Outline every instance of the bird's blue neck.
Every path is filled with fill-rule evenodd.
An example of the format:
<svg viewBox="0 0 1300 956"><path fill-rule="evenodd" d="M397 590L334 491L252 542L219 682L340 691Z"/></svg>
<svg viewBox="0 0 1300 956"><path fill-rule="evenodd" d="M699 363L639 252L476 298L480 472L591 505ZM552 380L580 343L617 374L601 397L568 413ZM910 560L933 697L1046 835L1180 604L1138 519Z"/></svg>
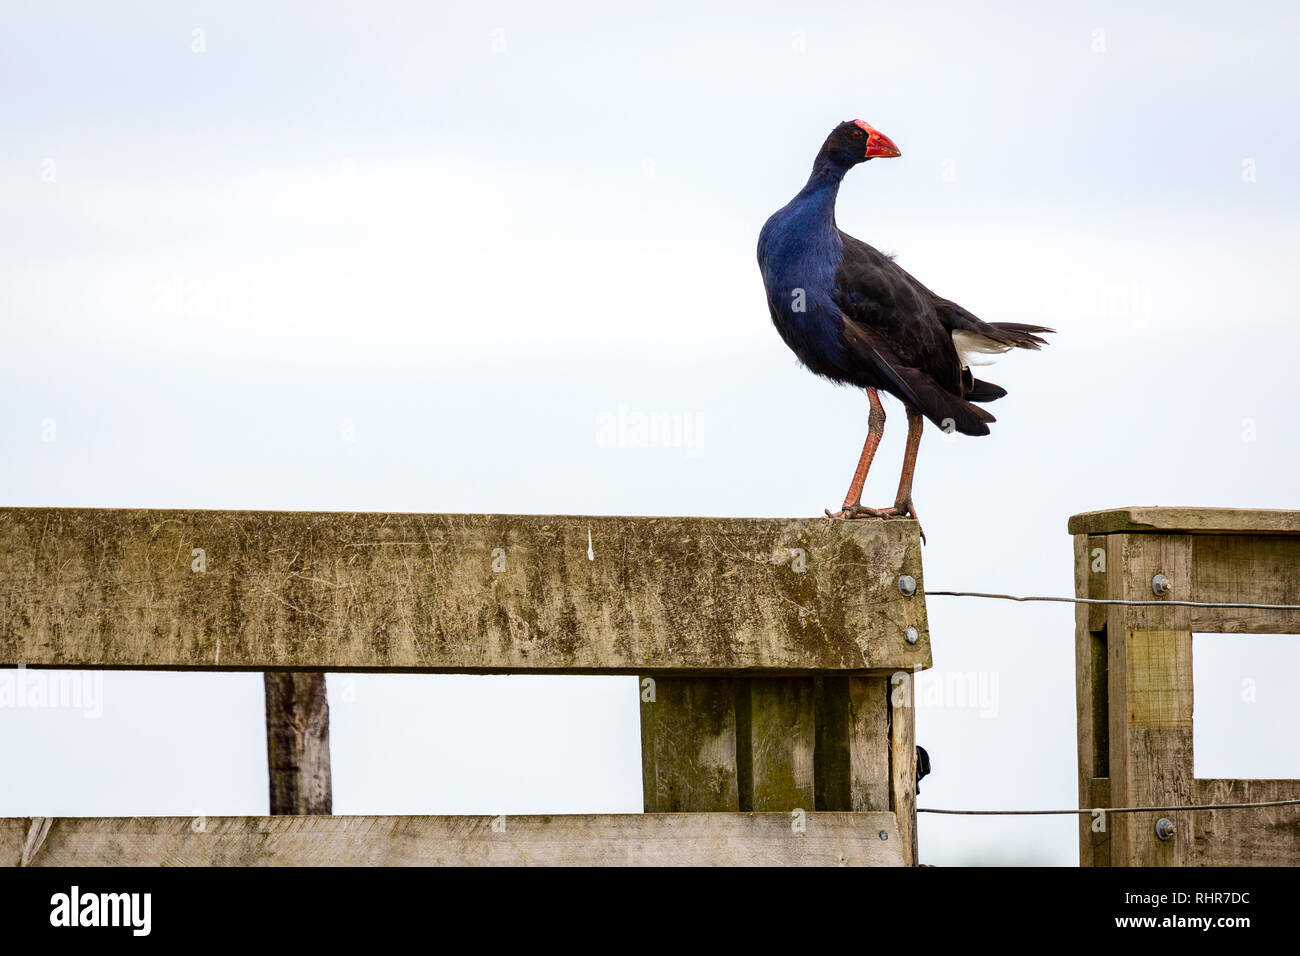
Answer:
<svg viewBox="0 0 1300 956"><path fill-rule="evenodd" d="M760 234L759 259L770 289L791 289L795 288L823 290L828 294L833 286L834 273L842 254L842 243L835 221L835 207L839 186L847 168L824 157L818 157L807 183L789 203L770 217Z"/></svg>
<svg viewBox="0 0 1300 956"><path fill-rule="evenodd" d="M831 228L835 228L834 213L839 187L848 168L819 157L806 184L795 198L795 202L809 211Z"/></svg>

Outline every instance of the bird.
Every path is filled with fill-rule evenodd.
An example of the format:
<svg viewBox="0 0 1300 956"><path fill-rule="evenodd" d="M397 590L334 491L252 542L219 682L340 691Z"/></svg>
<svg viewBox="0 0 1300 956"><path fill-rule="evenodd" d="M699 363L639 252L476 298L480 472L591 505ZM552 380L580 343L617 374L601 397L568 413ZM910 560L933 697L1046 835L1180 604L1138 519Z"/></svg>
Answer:
<svg viewBox="0 0 1300 956"><path fill-rule="evenodd" d="M901 152L890 138L860 119L837 124L818 151L809 180L790 202L769 217L760 231L757 253L771 318L781 338L808 370L833 382L865 389L869 404L867 437L842 508L827 518L912 518L920 524L912 498L913 477L925 417L947 433L986 436L995 417L980 405L1005 396L1006 389L974 377L969 366L988 364L992 356L1014 348L1039 350L1050 327L1010 322L985 322L956 303L936 295L884 253L838 229L834 215L841 180L850 169L872 159L901 157ZM873 508L862 505L863 488L883 432L885 412L879 396L881 390L901 400L907 414L908 436L897 494L892 507Z"/></svg>

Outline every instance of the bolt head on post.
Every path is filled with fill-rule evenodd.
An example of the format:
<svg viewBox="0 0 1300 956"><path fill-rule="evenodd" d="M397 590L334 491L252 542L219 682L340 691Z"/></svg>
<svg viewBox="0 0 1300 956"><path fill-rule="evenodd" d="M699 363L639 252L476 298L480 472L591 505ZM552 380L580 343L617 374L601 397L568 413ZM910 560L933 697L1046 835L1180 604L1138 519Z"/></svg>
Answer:
<svg viewBox="0 0 1300 956"><path fill-rule="evenodd" d="M1151 589L1153 594L1158 597L1162 597L1170 593L1172 589L1172 582L1167 576L1162 573L1158 573L1153 576L1151 583Z"/></svg>
<svg viewBox="0 0 1300 956"><path fill-rule="evenodd" d="M1161 817L1156 821L1155 828L1155 834L1160 841L1167 841L1172 839L1175 833L1175 827L1172 821L1166 817Z"/></svg>

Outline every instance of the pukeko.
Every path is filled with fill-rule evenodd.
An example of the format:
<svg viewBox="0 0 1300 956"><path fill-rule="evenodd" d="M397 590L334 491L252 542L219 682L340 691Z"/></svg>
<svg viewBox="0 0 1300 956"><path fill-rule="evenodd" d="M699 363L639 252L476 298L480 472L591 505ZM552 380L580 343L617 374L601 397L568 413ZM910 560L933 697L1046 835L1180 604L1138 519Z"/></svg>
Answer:
<svg viewBox="0 0 1300 956"><path fill-rule="evenodd" d="M995 417L978 405L1004 396L1006 390L973 377L968 366L992 361L987 356L1016 348L1037 349L1047 342L1036 334L1054 331L1044 327L1015 323L986 323L953 302L935 295L887 256L836 228L834 209L841 180L850 168L869 159L901 156L891 139L859 119L838 124L819 150L809 180L795 198L768 219L759 235L758 256L771 316L782 338L808 370L835 382L865 388L870 405L867 440L842 508L830 518L916 517L911 490L924 416L948 432L985 436ZM863 507L861 495L886 417L877 390L895 395L906 408L909 430L901 478L894 506L881 509Z"/></svg>

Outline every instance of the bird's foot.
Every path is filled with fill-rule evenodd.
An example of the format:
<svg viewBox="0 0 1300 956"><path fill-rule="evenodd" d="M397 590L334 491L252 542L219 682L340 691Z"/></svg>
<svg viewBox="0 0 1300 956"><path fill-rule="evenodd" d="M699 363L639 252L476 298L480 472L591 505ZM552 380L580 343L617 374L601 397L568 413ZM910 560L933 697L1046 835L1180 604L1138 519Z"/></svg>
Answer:
<svg viewBox="0 0 1300 956"><path fill-rule="evenodd" d="M898 517L910 517L917 522L918 530L920 538L923 544L927 543L924 530L910 496L901 503L896 503L894 511L898 512Z"/></svg>
<svg viewBox="0 0 1300 956"><path fill-rule="evenodd" d="M845 503L841 510L833 513L828 509L823 510L828 518L839 519L880 518L889 517L885 510L869 508L858 503Z"/></svg>
<svg viewBox="0 0 1300 956"><path fill-rule="evenodd" d="M832 513L828 508L823 511L828 518L845 520L869 518L889 519L894 518L910 518L917 521L920 535L922 542L926 542L925 534L910 498L902 502L897 502L893 507L877 509L865 506L858 503L846 503L840 511Z"/></svg>

